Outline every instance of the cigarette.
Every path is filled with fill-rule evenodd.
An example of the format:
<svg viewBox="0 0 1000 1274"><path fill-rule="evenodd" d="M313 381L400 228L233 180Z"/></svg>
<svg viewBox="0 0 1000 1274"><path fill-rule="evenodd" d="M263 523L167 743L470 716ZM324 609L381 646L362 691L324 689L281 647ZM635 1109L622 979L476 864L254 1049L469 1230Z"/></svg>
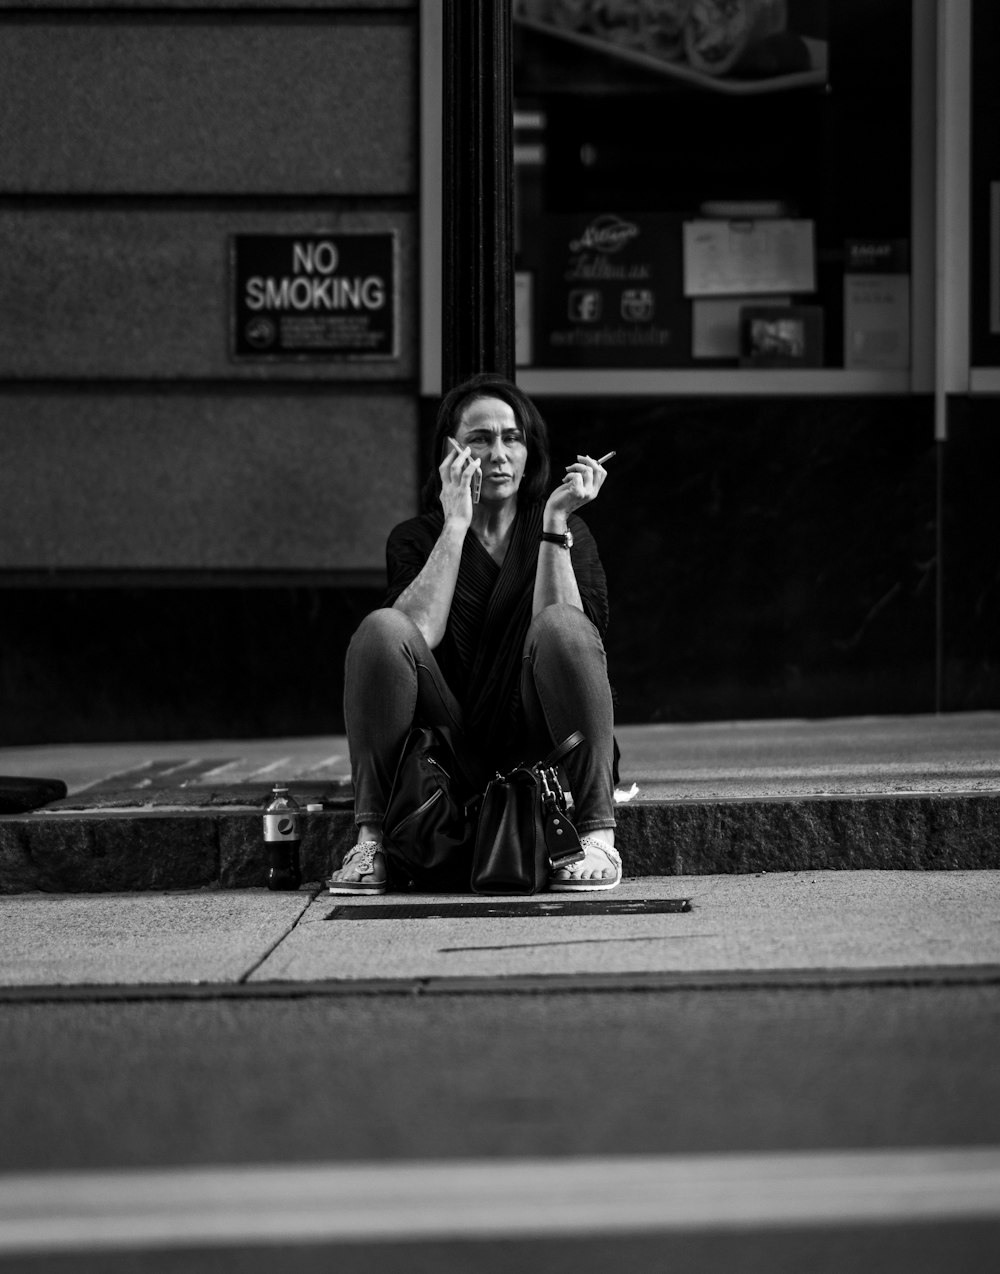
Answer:
<svg viewBox="0 0 1000 1274"><path fill-rule="evenodd" d="M598 465L602 465L616 455L616 451L612 450L597 461Z"/></svg>

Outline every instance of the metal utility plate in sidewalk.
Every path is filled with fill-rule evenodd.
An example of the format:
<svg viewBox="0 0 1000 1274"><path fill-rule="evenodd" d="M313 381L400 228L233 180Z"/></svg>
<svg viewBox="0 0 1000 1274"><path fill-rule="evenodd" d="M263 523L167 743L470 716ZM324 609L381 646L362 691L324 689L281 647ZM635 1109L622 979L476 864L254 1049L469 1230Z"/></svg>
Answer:
<svg viewBox="0 0 1000 1274"><path fill-rule="evenodd" d="M573 899L536 901L524 898L516 900L438 903L345 904L334 906L324 920L378 920L501 917L531 918L576 915L644 915L687 912L691 910L690 899Z"/></svg>

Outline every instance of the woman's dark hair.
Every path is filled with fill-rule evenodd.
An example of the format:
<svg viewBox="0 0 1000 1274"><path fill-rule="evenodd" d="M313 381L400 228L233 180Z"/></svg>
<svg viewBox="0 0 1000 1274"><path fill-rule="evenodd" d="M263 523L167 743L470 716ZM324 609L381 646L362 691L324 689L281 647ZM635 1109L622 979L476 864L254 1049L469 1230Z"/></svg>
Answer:
<svg viewBox="0 0 1000 1274"><path fill-rule="evenodd" d="M541 500L548 494L550 471L548 432L543 418L530 398L512 382L494 373L479 373L454 387L443 397L439 406L431 451L430 471L423 490L424 510L437 510L442 486L438 468L442 460L446 437L454 436L469 405L482 398L498 398L509 405L524 436L528 452L525 470L518 494L518 504L526 504Z"/></svg>

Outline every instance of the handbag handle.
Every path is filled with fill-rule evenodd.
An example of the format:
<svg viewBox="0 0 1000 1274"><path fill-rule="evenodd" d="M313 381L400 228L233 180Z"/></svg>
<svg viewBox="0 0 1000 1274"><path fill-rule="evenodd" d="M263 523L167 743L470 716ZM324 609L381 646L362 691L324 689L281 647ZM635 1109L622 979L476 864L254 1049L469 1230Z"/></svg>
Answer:
<svg viewBox="0 0 1000 1274"><path fill-rule="evenodd" d="M555 765L584 741L584 736L581 731L576 731L571 734L558 745L542 763L542 766L547 768Z"/></svg>
<svg viewBox="0 0 1000 1274"><path fill-rule="evenodd" d="M551 869L563 867L582 860L585 856L575 827L565 813L565 802L555 769L560 761L585 740L581 731L575 731L553 750L545 760L535 767L542 790L541 800L544 834ZM550 785L550 777L555 786L555 792Z"/></svg>

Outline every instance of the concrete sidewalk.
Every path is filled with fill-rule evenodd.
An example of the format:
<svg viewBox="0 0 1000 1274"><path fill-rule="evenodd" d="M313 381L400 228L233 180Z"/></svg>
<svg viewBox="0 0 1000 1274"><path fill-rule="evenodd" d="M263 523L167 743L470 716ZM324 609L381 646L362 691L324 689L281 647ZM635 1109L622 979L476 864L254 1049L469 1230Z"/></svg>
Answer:
<svg viewBox="0 0 1000 1274"><path fill-rule="evenodd" d="M402 895L350 900L305 890L297 894L272 894L259 890L87 895L27 894L0 898L0 1000L71 994L227 994L476 991L778 982L782 983L1000 981L1000 874L993 872L812 872L629 879L615 892L585 896L548 895L517 900ZM481 915L485 901L510 914Z"/></svg>
<svg viewBox="0 0 1000 1274"><path fill-rule="evenodd" d="M938 716L623 726L616 730L622 752L618 839L629 877L850 869L915 870L979 870L1000 867L1000 712ZM263 882L264 866L260 811L275 780L287 782L300 803L319 802L323 809L306 817L302 853L306 881L323 881L353 839L349 759L344 737L77 745L0 749L0 775L60 780L68 795L33 811L0 817L0 894L254 887Z"/></svg>

